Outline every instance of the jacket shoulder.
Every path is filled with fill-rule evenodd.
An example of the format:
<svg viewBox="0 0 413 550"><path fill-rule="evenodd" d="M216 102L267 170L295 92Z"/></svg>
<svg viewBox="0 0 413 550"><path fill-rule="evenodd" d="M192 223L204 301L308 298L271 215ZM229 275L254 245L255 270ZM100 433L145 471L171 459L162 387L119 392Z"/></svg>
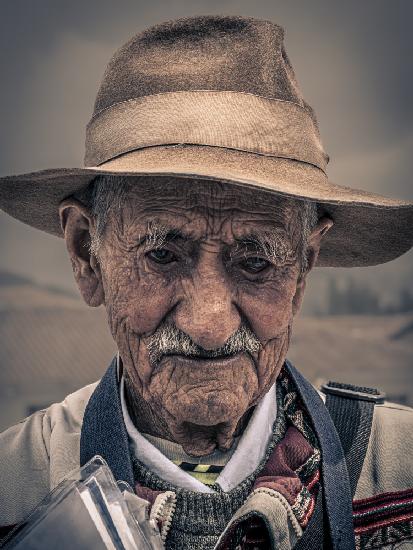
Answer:
<svg viewBox="0 0 413 550"><path fill-rule="evenodd" d="M402 491L413 488L413 462L411 458L413 454L413 408L388 401L375 405L368 447L354 498L358 500L372 497L379 494ZM326 398L323 392L317 390L324 403Z"/></svg>
<svg viewBox="0 0 413 550"><path fill-rule="evenodd" d="M413 453L413 408L389 402L375 406L371 431L369 442L355 497L358 500L382 493L402 491L413 487L413 463L412 459Z"/></svg>
<svg viewBox="0 0 413 550"><path fill-rule="evenodd" d="M69 395L61 402L33 414L0 434L0 525L11 525L19 522L72 470L79 466L80 433L85 408L97 384L95 383L84 387Z"/></svg>

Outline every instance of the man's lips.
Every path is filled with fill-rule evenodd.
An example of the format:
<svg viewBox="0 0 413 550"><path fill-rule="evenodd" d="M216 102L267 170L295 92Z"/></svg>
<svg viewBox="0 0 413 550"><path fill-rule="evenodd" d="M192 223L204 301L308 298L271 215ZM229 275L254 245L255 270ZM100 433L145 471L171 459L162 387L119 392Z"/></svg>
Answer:
<svg viewBox="0 0 413 550"><path fill-rule="evenodd" d="M153 374L163 366L167 360L171 360L178 364L188 367L192 367L198 369L206 367L219 370L231 368L242 362L248 361L254 363L249 353L243 352L239 352L239 353L227 356L212 357L192 356L177 354L163 355L161 359L154 368Z"/></svg>

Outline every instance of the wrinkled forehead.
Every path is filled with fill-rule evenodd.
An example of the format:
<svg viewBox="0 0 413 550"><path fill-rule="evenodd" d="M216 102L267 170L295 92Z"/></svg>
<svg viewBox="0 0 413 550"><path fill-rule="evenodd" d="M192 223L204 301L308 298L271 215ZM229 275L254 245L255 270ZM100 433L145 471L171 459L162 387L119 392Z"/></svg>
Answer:
<svg viewBox="0 0 413 550"><path fill-rule="evenodd" d="M128 182L126 192L129 216L149 217L153 215L161 216L163 212L172 216L211 217L230 218L234 221L253 220L272 223L276 225L289 226L291 222L296 221L298 214L297 201L255 188L217 181L183 178L161 178L157 177Z"/></svg>

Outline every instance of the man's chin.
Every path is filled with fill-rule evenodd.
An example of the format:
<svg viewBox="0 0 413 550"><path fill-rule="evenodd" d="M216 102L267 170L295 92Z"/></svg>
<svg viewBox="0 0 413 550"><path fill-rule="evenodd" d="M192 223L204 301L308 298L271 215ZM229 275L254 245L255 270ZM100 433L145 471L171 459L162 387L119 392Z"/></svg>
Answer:
<svg viewBox="0 0 413 550"><path fill-rule="evenodd" d="M215 448L228 449L231 445L238 422L249 408L258 389L258 380L255 365L247 354L239 354L230 358L206 359L183 358L179 356L165 357L153 374L149 387L152 403L164 418L172 435L184 448L186 452L198 456L211 453Z"/></svg>
<svg viewBox="0 0 413 550"><path fill-rule="evenodd" d="M206 426L195 424L191 422L185 422L175 428L174 433L175 441L181 445L187 454L198 457L210 454L217 449L222 451L226 451L230 449L234 441L234 432L236 428L237 422L221 423L211 426Z"/></svg>
<svg viewBox="0 0 413 550"><path fill-rule="evenodd" d="M227 450L232 446L234 434L239 421L250 407L250 395L240 389L234 390L219 388L206 388L200 387L187 390L184 399L181 395L171 406L171 402L165 403L165 411L169 417L168 426L176 441L181 444L188 454L199 456L211 453L216 449Z"/></svg>

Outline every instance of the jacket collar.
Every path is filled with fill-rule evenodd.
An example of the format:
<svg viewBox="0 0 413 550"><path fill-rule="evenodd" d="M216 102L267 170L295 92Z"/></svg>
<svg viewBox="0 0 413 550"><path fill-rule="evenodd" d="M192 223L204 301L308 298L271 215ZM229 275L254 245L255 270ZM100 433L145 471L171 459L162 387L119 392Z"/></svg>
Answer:
<svg viewBox="0 0 413 550"><path fill-rule="evenodd" d="M117 366L117 357L114 357L107 371L93 393L85 410L80 441L80 465L82 466L96 455L100 455L108 464L116 480L126 481L132 488L134 484L133 471L128 442L128 437L122 413L119 390Z"/></svg>

